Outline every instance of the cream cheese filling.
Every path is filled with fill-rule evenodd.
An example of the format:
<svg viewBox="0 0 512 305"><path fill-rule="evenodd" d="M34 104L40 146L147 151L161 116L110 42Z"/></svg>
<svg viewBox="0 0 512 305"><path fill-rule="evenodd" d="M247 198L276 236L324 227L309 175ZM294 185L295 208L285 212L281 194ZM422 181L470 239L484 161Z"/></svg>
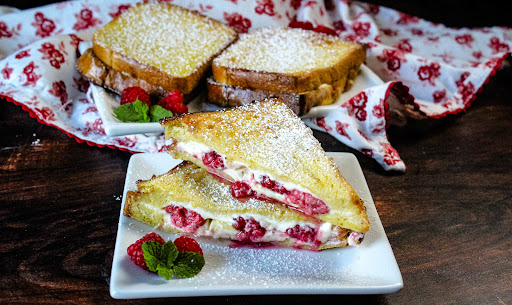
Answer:
<svg viewBox="0 0 512 305"><path fill-rule="evenodd" d="M261 226L266 229L264 236L258 241L265 242L270 242L283 241L294 238L285 233L287 229L293 228L297 225L304 227L310 227L319 230L314 238L324 244L338 244L346 242L338 238L333 224L325 222L318 226L313 222L297 221L289 221L277 222L273 221L269 218L259 214L249 213L226 215L219 216L200 208L194 207L187 203L181 203L171 202L166 205L173 205L186 208L188 210L193 211L199 214L206 220L204 224L198 228L194 234L201 236L205 236L215 238L223 238L237 240L236 235L240 232L233 227L234 219L241 217L245 219L253 219L259 222ZM174 226L171 220L171 214L165 211L165 208L159 208L147 203L142 203L146 208L154 211L163 214L164 222L162 225L163 229L183 230L181 228ZM294 244L298 245L305 244L314 246L314 242L303 242L297 239Z"/></svg>
<svg viewBox="0 0 512 305"><path fill-rule="evenodd" d="M309 194L316 198L318 198L307 189L299 185L293 183L281 181L276 178L272 175L263 171L252 169L240 162L226 160L224 156L220 155L224 163L225 167L224 169L215 169L216 172L232 182L237 181L243 181L248 182L252 190L256 192L281 202L285 202L289 205L300 209L300 206L285 200L287 195L276 192L261 185L262 179L266 176L281 185L287 190L297 190L301 192ZM201 143L193 142L192 141L186 142L179 141L177 144L176 148L190 154L202 162L201 157L204 154L213 151L213 149Z"/></svg>

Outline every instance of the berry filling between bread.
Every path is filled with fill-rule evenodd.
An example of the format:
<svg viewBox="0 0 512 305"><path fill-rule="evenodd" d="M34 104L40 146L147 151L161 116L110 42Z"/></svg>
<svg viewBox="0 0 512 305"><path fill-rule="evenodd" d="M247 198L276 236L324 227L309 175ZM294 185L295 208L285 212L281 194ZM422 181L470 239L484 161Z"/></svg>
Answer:
<svg viewBox="0 0 512 305"><path fill-rule="evenodd" d="M182 230L183 232L192 233L196 232L198 228L202 226L205 222L204 218L199 214L193 211L189 210L185 208L174 205L170 205L165 207L165 211L170 214L170 221L173 226Z"/></svg>
<svg viewBox="0 0 512 305"><path fill-rule="evenodd" d="M329 208L326 203L301 186L296 185L292 183L279 182L268 174L257 170L253 170L240 163L227 161L221 154L202 144L193 142L178 142L175 148L191 155L205 166L210 173L224 178L228 180L232 183L232 195L237 199L256 198L263 200L277 201L297 209L308 215L312 215L325 214L329 213Z"/></svg>
<svg viewBox="0 0 512 305"><path fill-rule="evenodd" d="M164 223L160 225L164 230L176 231L202 236L217 238L223 238L241 242L254 243L273 243L278 242L284 245L300 248L304 247L315 250L322 245L354 246L360 244L364 234L348 230L328 223L315 221L311 222L297 222L293 221L274 223L268 218L249 214L230 217L217 217L206 211L183 204L172 204L160 209L164 216ZM157 208L147 204L146 208Z"/></svg>

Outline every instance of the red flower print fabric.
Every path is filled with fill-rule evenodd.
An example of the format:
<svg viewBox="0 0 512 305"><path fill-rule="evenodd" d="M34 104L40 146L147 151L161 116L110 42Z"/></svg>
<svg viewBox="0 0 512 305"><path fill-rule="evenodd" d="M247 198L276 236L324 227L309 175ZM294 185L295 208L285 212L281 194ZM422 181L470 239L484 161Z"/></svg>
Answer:
<svg viewBox="0 0 512 305"><path fill-rule="evenodd" d="M81 31L97 25L102 23L99 19L93 17L93 13L90 9L84 8L86 9L82 9L79 13L75 14L74 15L76 19L76 23L74 24L73 29L76 31Z"/></svg>
<svg viewBox="0 0 512 305"><path fill-rule="evenodd" d="M241 34L263 27L299 27L363 43L368 47L366 64L383 82L344 98L344 102L324 117L304 119L305 123L312 128L328 133L343 143L374 159L386 170L404 171L406 167L398 152L388 140L386 129L390 123L390 113L414 114L436 118L466 110L478 92L512 49L512 29L497 27L477 29L453 29L381 6L354 1L282 0L227 0L214 2L205 0L173 0L172 3L203 14L232 26ZM0 16L0 97L21 105L42 123L58 128L80 142L138 152L158 152L165 148L164 136L135 135L114 137L106 135L102 120L92 98L89 83L75 69L79 43L90 41L94 30L110 21L138 1L92 0L79 0L59 3Z"/></svg>
<svg viewBox="0 0 512 305"><path fill-rule="evenodd" d="M36 31L35 33L36 35L41 37L42 38L46 37L51 36L54 31L56 28L54 21L45 17L45 15L41 12L37 12L34 16L34 22L30 24L35 27Z"/></svg>
<svg viewBox="0 0 512 305"><path fill-rule="evenodd" d="M251 21L247 18L238 13L229 13L225 12L224 14L224 18L229 26L233 27L238 33L247 33L249 29L250 27L251 29Z"/></svg>

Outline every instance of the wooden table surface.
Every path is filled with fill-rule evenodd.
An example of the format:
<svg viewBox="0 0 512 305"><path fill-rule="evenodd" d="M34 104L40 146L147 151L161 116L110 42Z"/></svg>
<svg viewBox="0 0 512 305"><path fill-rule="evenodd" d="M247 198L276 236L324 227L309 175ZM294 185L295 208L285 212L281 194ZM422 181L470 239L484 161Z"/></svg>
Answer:
<svg viewBox="0 0 512 305"><path fill-rule="evenodd" d="M404 128L390 127L390 140L408 166L406 173L402 174L384 172L374 161L336 141L326 133L314 132L326 151L343 151L355 153L361 165L403 277L405 287L399 292L387 295L345 296L325 295L283 296L239 296L135 300L113 300L109 294L109 279L124 181L130 153L80 144L56 129L40 124L18 106L0 100L0 303L31 304L35 303L114 304L120 303L241 304L255 304L275 302L302 304L512 304L512 69L509 61L491 80L466 113L441 119L412 122ZM422 7L403 1L381 3L435 21L458 26L486 25L465 18L463 13L440 18L435 9L426 4ZM507 25L505 19L497 19L501 25ZM26 2L15 2L26 8Z"/></svg>

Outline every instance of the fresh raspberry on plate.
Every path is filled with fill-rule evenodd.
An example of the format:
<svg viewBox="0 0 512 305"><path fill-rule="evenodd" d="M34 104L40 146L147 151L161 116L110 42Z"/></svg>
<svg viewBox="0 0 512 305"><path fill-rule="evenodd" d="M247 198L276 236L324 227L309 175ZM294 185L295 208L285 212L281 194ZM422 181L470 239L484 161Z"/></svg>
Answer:
<svg viewBox="0 0 512 305"><path fill-rule="evenodd" d="M129 87L123 90L121 97L121 101L120 104L122 105L135 102L138 98L139 101L146 103L150 108L151 104L150 99L148 93L143 89L139 87L135 86L133 87Z"/></svg>
<svg viewBox="0 0 512 305"><path fill-rule="evenodd" d="M168 95L161 99L158 103L158 105L170 111L174 114L181 114L186 113L188 112L188 108L184 103L183 97L179 91L175 90L170 92L169 91Z"/></svg>
<svg viewBox="0 0 512 305"><path fill-rule="evenodd" d="M185 236L181 236L174 241L175 246L177 247L180 252L194 252L203 255L203 252L197 241L191 238Z"/></svg>
<svg viewBox="0 0 512 305"><path fill-rule="evenodd" d="M127 248L128 255L133 262L138 266L146 270L149 270L146 264L143 253L142 246L146 241L154 241L164 245L165 242L161 236L154 232L153 232L146 235L142 238L138 240Z"/></svg>

